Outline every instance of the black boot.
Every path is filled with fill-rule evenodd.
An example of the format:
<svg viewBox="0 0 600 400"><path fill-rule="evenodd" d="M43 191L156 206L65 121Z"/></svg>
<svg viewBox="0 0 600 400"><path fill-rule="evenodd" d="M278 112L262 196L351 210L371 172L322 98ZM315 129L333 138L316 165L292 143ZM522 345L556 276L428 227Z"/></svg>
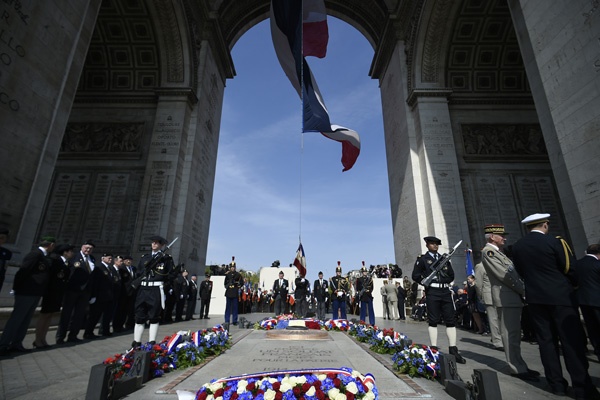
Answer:
<svg viewBox="0 0 600 400"><path fill-rule="evenodd" d="M453 355L455 358L455 360L457 363L464 364L466 363L466 360L460 355L456 346L453 346L449 347L449 354Z"/></svg>
<svg viewBox="0 0 600 400"><path fill-rule="evenodd" d="M131 349L139 348L141 346L141 342L136 342L135 339L132 343L131 347L133 348Z"/></svg>

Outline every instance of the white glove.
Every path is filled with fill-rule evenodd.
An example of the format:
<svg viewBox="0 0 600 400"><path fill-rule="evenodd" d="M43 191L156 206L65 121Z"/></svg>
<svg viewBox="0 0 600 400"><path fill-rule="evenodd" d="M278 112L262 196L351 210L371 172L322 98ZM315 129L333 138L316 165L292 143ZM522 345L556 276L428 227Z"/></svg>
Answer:
<svg viewBox="0 0 600 400"><path fill-rule="evenodd" d="M181 293L180 298L181 299L183 299L183 295Z"/></svg>
<svg viewBox="0 0 600 400"><path fill-rule="evenodd" d="M174 294L173 293L173 289L170 289L169 292L170 295Z"/></svg>
<svg viewBox="0 0 600 400"><path fill-rule="evenodd" d="M89 304L94 304L96 300L96 297L92 297L89 301Z"/></svg>

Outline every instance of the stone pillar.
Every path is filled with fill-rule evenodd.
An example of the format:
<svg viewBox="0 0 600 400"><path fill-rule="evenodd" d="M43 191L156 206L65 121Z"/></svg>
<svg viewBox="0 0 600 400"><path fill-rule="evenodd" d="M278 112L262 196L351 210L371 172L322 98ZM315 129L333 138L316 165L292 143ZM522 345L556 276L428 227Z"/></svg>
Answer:
<svg viewBox="0 0 600 400"><path fill-rule="evenodd" d="M597 1L575 0L567 2L555 0L541 2L533 0L509 0L508 2L528 77L565 216L576 253L581 256L587 244L597 242L600 235L600 173L600 142L598 138L600 129L600 6Z"/></svg>
<svg viewBox="0 0 600 400"><path fill-rule="evenodd" d="M42 212L66 124L100 6L102 0L68 0L57 2L22 0L0 2L0 118L2 122L0 156L2 160L0 202L1 207L0 224L7 225L11 231L11 240L20 251L27 252L37 239L35 235ZM16 254L16 262L21 255Z"/></svg>
<svg viewBox="0 0 600 400"><path fill-rule="evenodd" d="M410 96L406 95L406 61L403 44L399 43L391 58L381 82L384 123L396 261L409 275L417 255L422 253L424 248L423 236L434 235L442 240L441 252L446 252L459 240L470 243L460 179L447 99L449 92L441 90L414 90ZM460 277L464 264L464 253L459 251L453 258L456 272Z"/></svg>

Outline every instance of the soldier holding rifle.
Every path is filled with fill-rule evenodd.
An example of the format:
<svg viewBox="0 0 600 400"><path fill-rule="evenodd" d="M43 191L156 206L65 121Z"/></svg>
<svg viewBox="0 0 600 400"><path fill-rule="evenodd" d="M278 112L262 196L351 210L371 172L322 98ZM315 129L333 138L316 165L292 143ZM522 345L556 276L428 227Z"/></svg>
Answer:
<svg viewBox="0 0 600 400"><path fill-rule="evenodd" d="M138 269L142 274L140 277L133 281L132 286L139 286L135 302L135 316L134 339L132 346L133 348L141 346L141 339L146 321L150 322L149 333L149 342L154 344L156 341L161 313L165 306L165 295L163 286L166 282L174 279L178 272L174 265L172 257L165 252L177 239L174 240L170 245L165 247L167 240L160 236L154 236L150 238L152 242L151 246L152 252L141 257Z"/></svg>
<svg viewBox="0 0 600 400"><path fill-rule="evenodd" d="M458 246L457 244L450 254L439 255L438 249L441 244L441 239L433 236L428 236L424 238L428 252L417 257L414 267L412 275L413 280L422 284L425 288L429 327L428 329L431 345L432 347L437 348L437 338L438 334L437 325L442 321L442 315L446 326L446 331L449 343L449 354L453 354L457 362L463 364L467 362L458 352L456 345L455 311L451 288L451 283L454 279L454 273L449 258ZM441 265L441 268L436 268Z"/></svg>
<svg viewBox="0 0 600 400"><path fill-rule="evenodd" d="M347 319L346 308L346 296L350 289L350 284L347 278L342 277L342 272L341 263L339 260L336 269L336 276L330 278L330 285L332 292L332 309L333 319Z"/></svg>

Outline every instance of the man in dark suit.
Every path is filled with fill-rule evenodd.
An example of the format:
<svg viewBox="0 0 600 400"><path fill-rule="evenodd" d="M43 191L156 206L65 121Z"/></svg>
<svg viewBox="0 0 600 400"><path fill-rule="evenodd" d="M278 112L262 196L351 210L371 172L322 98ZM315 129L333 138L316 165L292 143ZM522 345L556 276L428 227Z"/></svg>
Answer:
<svg viewBox="0 0 600 400"><path fill-rule="evenodd" d="M546 378L553 394L564 395L567 389L567 383L562 374L559 349L557 345L560 339L565 363L570 375L575 395L577 399L600 398L600 394L594 386L588 373L585 344L582 340L584 333L577 306L574 287L577 283L572 267L573 259L570 249L564 240L548 235L550 214L537 214L526 217L522 222L530 232L514 244L512 251L513 260L518 273L524 278L526 300L529 305L534 327L538 341L540 354Z"/></svg>
<svg viewBox="0 0 600 400"><path fill-rule="evenodd" d="M127 329L133 328L133 295L133 289L131 285L134 278L131 268L131 262L126 263L126 257L116 256L113 265L115 267L120 279L120 285L114 287L114 289L119 291L114 295L119 297L116 302L115 311L113 318L113 332L121 332ZM127 328L124 325L129 324Z"/></svg>
<svg viewBox="0 0 600 400"><path fill-rule="evenodd" d="M240 273L236 271L236 264L233 257L230 265L230 269L227 273L224 281L226 301L225 318L225 322L228 326L231 321L234 325L238 325L238 312L240 288L243 286L243 278Z"/></svg>
<svg viewBox="0 0 600 400"><path fill-rule="evenodd" d="M400 282L396 282L397 291L399 316L400 320L405 320L406 318L405 310L406 292L403 286Z"/></svg>
<svg viewBox="0 0 600 400"><path fill-rule="evenodd" d="M294 292L295 300L295 306L296 314L302 317L306 317L308 310L307 296L310 292L309 282L303 274L295 279L295 285L296 287Z"/></svg>
<svg viewBox="0 0 600 400"><path fill-rule="evenodd" d="M324 321L325 319L328 298L329 296L329 288L328 281L323 278L323 273L321 270L318 274L318 278L314 282L313 289L313 293L317 302L317 316L319 320Z"/></svg>
<svg viewBox="0 0 600 400"><path fill-rule="evenodd" d="M126 295L125 303L123 306L126 310L125 329L129 330L134 328L135 323L134 310L135 296L136 298L137 290L132 285L133 280L138 279L137 268L131 264L133 264L133 258L130 254L123 257L122 275L122 289ZM124 274L123 271L127 271L127 275Z"/></svg>
<svg viewBox="0 0 600 400"><path fill-rule="evenodd" d="M209 319L208 314L209 316L209 311L212 291L213 287L213 283L210 279L210 272L205 272L205 280L201 282L199 290L200 307L199 318Z"/></svg>
<svg viewBox="0 0 600 400"><path fill-rule="evenodd" d="M80 330L84 325L85 319L89 305L90 293L89 281L91 273L95 267L95 260L92 254L95 244L88 240L81 247L80 251L69 261L70 275L63 301L63 306L59 323L56 334L56 344L63 344L66 336L68 342L77 342L82 340L77 337Z"/></svg>
<svg viewBox="0 0 600 400"><path fill-rule="evenodd" d="M55 244L55 239L52 237L43 237L38 248L27 254L24 258L21 266L17 272L14 279L13 288L15 295L14 308L7 322L0 340L0 356L7 355L10 351L23 352L29 352L32 350L24 348L22 342L26 334L33 315L38 304L47 287L49 281L52 262L48 256L53 249Z"/></svg>
<svg viewBox="0 0 600 400"><path fill-rule="evenodd" d="M586 255L575 263L574 269L578 276L579 286L577 292L579 305L585 322L589 339L594 349L595 354L600 362L600 244L591 244L586 250Z"/></svg>
<svg viewBox="0 0 600 400"><path fill-rule="evenodd" d="M279 315L285 312L286 308L286 304L289 286L288 280L284 278L284 272L280 270L279 275L279 279L275 280L273 286L273 293L275 301L275 314Z"/></svg>
<svg viewBox="0 0 600 400"><path fill-rule="evenodd" d="M177 277L174 284L174 295L176 300L175 315L175 322L183 321L183 314L184 308L187 302L187 298L189 282L188 277L188 270L183 270Z"/></svg>
<svg viewBox="0 0 600 400"><path fill-rule="evenodd" d="M112 319L114 299L113 286L113 273L114 269L112 265L113 255L109 253L102 254L101 262L95 267L90 276L90 311L89 316L84 333L84 339L93 339L98 336L93 333L97 323L102 319L100 329L102 336L110 336L110 323Z"/></svg>
<svg viewBox="0 0 600 400"><path fill-rule="evenodd" d="M197 278L196 274L193 274L189 282L187 294L186 315L185 321L194 320L193 315L195 311L198 291ZM202 315L199 316L202 317Z"/></svg>

